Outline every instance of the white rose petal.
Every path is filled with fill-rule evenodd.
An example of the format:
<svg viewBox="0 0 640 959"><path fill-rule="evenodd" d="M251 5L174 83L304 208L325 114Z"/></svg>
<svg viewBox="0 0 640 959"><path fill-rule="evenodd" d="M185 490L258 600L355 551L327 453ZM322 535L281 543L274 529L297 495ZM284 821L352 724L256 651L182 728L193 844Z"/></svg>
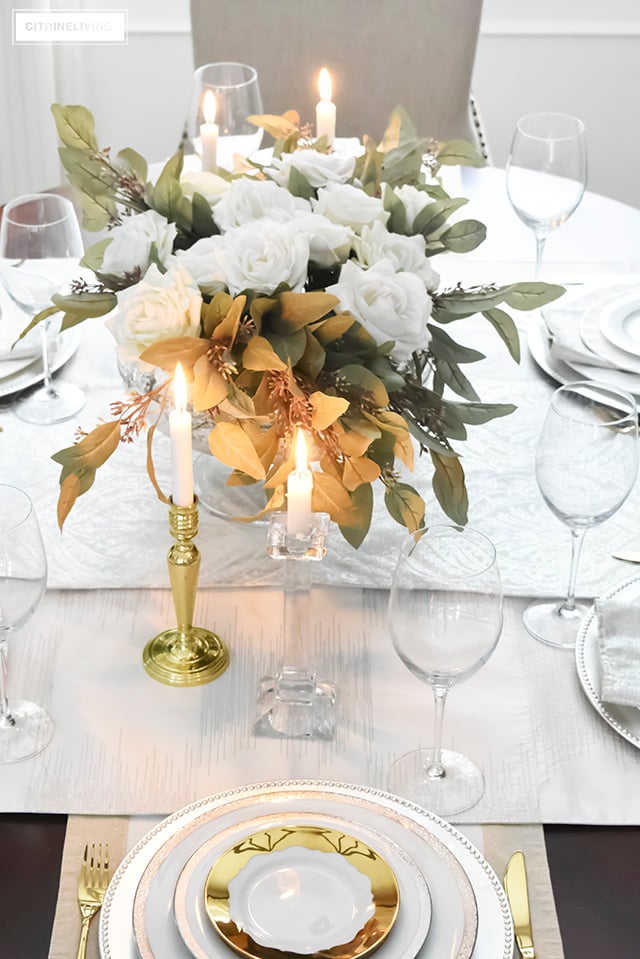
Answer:
<svg viewBox="0 0 640 959"><path fill-rule="evenodd" d="M283 187L288 187L290 172L292 167L298 170L313 188L324 187L330 183L344 184L353 177L355 166L355 158L336 153L324 154L312 149L307 149L288 154L283 154L280 159L274 158L271 162L271 166L264 171L275 181Z"/></svg>
<svg viewBox="0 0 640 959"><path fill-rule="evenodd" d="M118 306L116 314L105 322L116 340L121 357L126 361L137 358L144 349L161 340L179 336L198 336L200 319L201 297L199 291L192 286L192 279L186 271L174 267L163 275L153 264L139 283L117 294Z"/></svg>
<svg viewBox="0 0 640 959"><path fill-rule="evenodd" d="M439 283L439 276L432 267L426 255L426 241L422 235L406 236L389 232L378 220L372 227L364 227L361 236L354 239L353 247L359 262L365 266L371 266L382 260L388 260L396 272L405 272L412 273L420 277L430 292L437 290Z"/></svg>
<svg viewBox="0 0 640 959"><path fill-rule="evenodd" d="M371 225L377 220L385 224L389 217L389 213L385 211L381 200L377 198L368 196L363 190L348 184L329 184L326 188L319 190L317 201L312 199L311 204L314 212L321 214L334 223L349 227L356 233L360 233L364 226Z"/></svg>
<svg viewBox="0 0 640 959"><path fill-rule="evenodd" d="M351 313L380 345L391 340L395 342L391 355L400 364L409 359L413 351L426 350L430 339L426 326L431 312L431 300L421 279L413 274L402 272L396 273L390 262L384 260L365 270L350 260L342 267L338 283L327 288L327 292L338 297L342 309Z"/></svg>
<svg viewBox="0 0 640 959"><path fill-rule="evenodd" d="M187 270L201 291L210 296L226 287L226 277L224 271L224 252L226 244L225 238L219 234L196 241L194 245L187 250L177 251L176 258L180 265Z"/></svg>
<svg viewBox="0 0 640 959"><path fill-rule="evenodd" d="M311 262L322 268L331 268L345 262L349 255L354 238L353 232L347 227L333 223L325 217L319 214L309 213L299 213L292 222L298 232L307 237L310 250L309 257Z"/></svg>
<svg viewBox="0 0 640 959"><path fill-rule="evenodd" d="M219 176L209 171L195 171L183 173L180 178L180 184L183 194L191 199L195 193L202 195L208 202L211 206L215 205L230 188L231 183Z"/></svg>
<svg viewBox="0 0 640 959"><path fill-rule="evenodd" d="M247 289L266 294L272 293L280 283L285 283L296 292L302 291L306 279L309 257L309 243L306 237L298 231L292 222L281 223L268 219L261 219L231 231L225 237L224 270L230 294L235 295Z"/></svg>
<svg viewBox="0 0 640 959"><path fill-rule="evenodd" d="M111 241L105 250L101 270L105 274L123 275L139 269L141 274L145 273L149 264L152 243L155 243L158 257L163 266L167 263L172 252L173 244L177 231L176 226L154 210L149 210L142 213L125 218L122 224L113 231Z"/></svg>
<svg viewBox="0 0 640 959"><path fill-rule="evenodd" d="M299 198L294 198L289 191L270 181L258 181L244 177L232 182L230 189L223 196L214 209L214 219L219 228L224 232L266 217L274 221L284 222L291 219L298 209L309 209L308 202Z"/></svg>

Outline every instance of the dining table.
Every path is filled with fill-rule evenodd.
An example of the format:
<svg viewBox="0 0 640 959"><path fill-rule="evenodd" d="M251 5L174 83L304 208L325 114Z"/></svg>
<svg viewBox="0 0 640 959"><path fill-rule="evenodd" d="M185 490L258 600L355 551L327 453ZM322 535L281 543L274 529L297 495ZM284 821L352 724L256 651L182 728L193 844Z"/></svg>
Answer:
<svg viewBox="0 0 640 959"><path fill-rule="evenodd" d="M40 755L0 770L0 955L18 959L58 959L75 954L80 922L74 893L83 843L108 840L117 860L164 816L207 795L263 782L320 780L383 790L392 760L430 739L433 710L427 686L408 674L393 651L386 622L387 595L404 531L386 517L382 503L376 502L371 533L356 552L331 529L325 559L316 565L309 600L309 642L317 667L337 684L336 732L330 741L298 741L255 735L253 724L257 683L280 661L283 612L282 567L265 552L265 524L245 524L201 510L198 543L203 557L195 616L226 639L232 659L227 673L206 686L178 690L155 682L142 669L142 650L150 636L171 623L173 611L166 566L169 539L167 512L147 479L145 440L123 446L99 472L92 490L80 498L61 533L57 525L58 468L51 456L108 415L110 403L126 395L111 336L100 318L64 334L72 342L56 375L83 387L88 402L75 421L43 427L20 422L11 408L16 393L0 394L0 481L26 489L35 505L49 560L48 589L34 616L11 640L9 694L30 697L45 705L57 723L53 741ZM536 312L513 314L522 340L522 359L516 364L491 326L475 316L457 323L458 340L481 349L485 357L468 371L483 401L516 404L514 414L471 429L462 453L470 499L469 523L488 534L496 546L505 591L505 622L495 654L476 675L451 693L445 724L445 742L474 757L483 768L486 790L478 805L450 820L487 858L501 880L510 853L521 847L527 856L537 959L630 959L640 954L640 928L635 915L640 889L640 748L599 715L581 682L574 652L538 644L522 627L522 611L530 598L561 595L568 575L569 534L545 506L534 479L534 449L548 401L563 375L540 347L541 316ZM640 210L588 191L573 216L548 238L541 279L562 284L577 303L595 287L640 285ZM452 170L449 190L470 200L463 214L487 224L487 241L469 255L436 257L442 287L533 280L535 240L510 207L502 168ZM619 513L586 536L577 592L590 600L638 576L638 568L611 557L617 549L640 549L640 488L637 484ZM430 471L419 459L412 481L426 497L429 522L445 520L430 491ZM166 489L170 475L170 443L160 428L154 439L157 478ZM90 948L97 957L97 920L91 933Z"/></svg>

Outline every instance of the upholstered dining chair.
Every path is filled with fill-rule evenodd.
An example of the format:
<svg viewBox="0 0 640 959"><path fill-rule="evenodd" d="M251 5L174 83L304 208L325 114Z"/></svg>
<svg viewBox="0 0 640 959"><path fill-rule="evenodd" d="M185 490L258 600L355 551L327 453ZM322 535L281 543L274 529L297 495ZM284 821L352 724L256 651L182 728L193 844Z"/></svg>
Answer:
<svg viewBox="0 0 640 959"><path fill-rule="evenodd" d="M250 64L258 70L265 112L278 114L295 107L304 121L313 122L318 94L317 84L320 67L327 66L333 78L333 98L338 106L337 136L381 136L394 106L403 105L421 134L443 139L462 137L476 143L488 160L486 140L470 88L483 0L282 0L191 0L192 34L195 66L218 61L235 61Z"/></svg>

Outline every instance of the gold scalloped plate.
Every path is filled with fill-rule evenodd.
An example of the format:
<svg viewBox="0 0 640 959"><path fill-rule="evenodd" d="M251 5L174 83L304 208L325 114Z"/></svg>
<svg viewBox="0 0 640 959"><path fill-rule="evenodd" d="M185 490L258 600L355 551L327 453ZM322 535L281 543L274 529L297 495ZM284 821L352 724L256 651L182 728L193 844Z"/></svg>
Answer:
<svg viewBox="0 0 640 959"><path fill-rule="evenodd" d="M261 944L253 939L231 919L230 883L257 857L264 857L295 848L341 856L370 881L374 910L373 914L350 941L317 951L304 953L306 959L357 959L370 954L381 945L392 929L397 916L400 903L398 884L392 869L381 855L361 840L332 828L293 824L267 829L253 834L234 844L216 860L207 877L205 888L205 908L211 923L224 942L237 953L249 959L298 959L302 953L284 950Z"/></svg>

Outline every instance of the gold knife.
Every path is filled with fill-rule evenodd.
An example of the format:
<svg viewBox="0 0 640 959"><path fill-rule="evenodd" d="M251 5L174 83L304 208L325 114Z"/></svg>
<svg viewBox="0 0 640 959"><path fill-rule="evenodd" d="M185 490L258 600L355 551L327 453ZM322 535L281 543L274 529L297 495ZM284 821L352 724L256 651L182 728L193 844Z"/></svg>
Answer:
<svg viewBox="0 0 640 959"><path fill-rule="evenodd" d="M506 867L504 879L504 887L510 905L513 918L517 945L523 959L535 959L535 950L533 942L531 924L527 878L524 854L518 850L511 857Z"/></svg>

